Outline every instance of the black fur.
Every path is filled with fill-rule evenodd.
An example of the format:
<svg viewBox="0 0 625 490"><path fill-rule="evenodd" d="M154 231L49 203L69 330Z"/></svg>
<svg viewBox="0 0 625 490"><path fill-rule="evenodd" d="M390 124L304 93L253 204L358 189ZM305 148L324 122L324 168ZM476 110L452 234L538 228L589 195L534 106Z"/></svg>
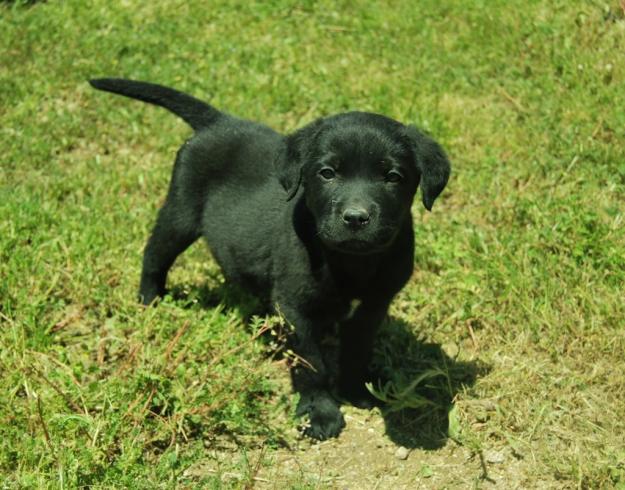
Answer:
<svg viewBox="0 0 625 490"><path fill-rule="evenodd" d="M450 166L441 146L417 130L381 115L359 112L346 113L320 119L286 137L265 126L231 117L192 97L158 85L119 79L91 80L94 87L163 106L188 122L197 132L178 152L169 191L145 250L139 297L147 305L165 293L166 274L178 255L201 236L205 238L226 279L241 286L262 299L268 306L276 306L296 329L291 340L294 351L307 361L292 369L293 388L301 394L297 414L310 417L306 434L319 440L338 435L345 424L337 401L331 394L330 379L337 379L340 396L359 406L371 405L371 398L365 387L376 328L383 320L392 299L408 280L413 270L414 235L410 209L417 186L421 183L424 206L429 209L448 181ZM338 326L340 342L339 372L335 374L324 360L321 337Z"/></svg>

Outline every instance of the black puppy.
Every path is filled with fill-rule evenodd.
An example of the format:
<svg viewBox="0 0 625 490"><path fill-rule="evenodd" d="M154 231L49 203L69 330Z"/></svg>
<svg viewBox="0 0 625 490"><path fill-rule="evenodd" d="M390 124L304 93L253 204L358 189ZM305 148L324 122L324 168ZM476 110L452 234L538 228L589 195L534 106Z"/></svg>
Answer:
<svg viewBox="0 0 625 490"><path fill-rule="evenodd" d="M422 188L423 204L429 210L449 179L450 165L442 147L416 129L377 114L353 112L322 118L286 137L263 125L234 118L190 96L159 85L120 79L98 79L89 81L96 88L162 106L185 120L196 132L178 151L167 198L145 249L139 297L146 305L165 293L166 276L175 259L200 236L204 236L226 279L239 285L280 310L295 329L292 341L293 351L307 361L292 370L293 389L301 394L297 414L310 416L306 434L318 440L337 436L345 425L337 400L330 393L330 379L338 379L339 395L358 406L370 406L371 398L365 386L375 331L384 318L391 300L412 275L414 240L410 208L418 185ZM339 373L331 373L324 359L320 338L338 326L340 342Z"/></svg>

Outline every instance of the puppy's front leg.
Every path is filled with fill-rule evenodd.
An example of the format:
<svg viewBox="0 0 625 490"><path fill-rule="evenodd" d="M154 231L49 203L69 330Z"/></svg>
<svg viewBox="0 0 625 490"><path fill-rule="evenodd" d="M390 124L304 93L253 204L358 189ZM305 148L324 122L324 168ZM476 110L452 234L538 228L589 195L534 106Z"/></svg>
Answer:
<svg viewBox="0 0 625 490"><path fill-rule="evenodd" d="M340 355L339 362L340 370L339 385L340 395L355 406L361 408L371 408L378 402L366 388L365 383L373 379L369 369L373 348L373 342L379 326L386 316L390 301L381 301L363 301L354 312L351 317L340 325Z"/></svg>
<svg viewBox="0 0 625 490"><path fill-rule="evenodd" d="M304 429L304 433L309 437L320 440L338 436L345 425L343 416L339 409L339 404L332 396L329 391L329 378L320 347L320 338L323 332L323 324L318 321L298 315L287 315L288 320L296 327L291 339L291 345L296 355L302 359L291 370L293 389L300 394L300 398L297 409L297 416L309 416L309 426Z"/></svg>

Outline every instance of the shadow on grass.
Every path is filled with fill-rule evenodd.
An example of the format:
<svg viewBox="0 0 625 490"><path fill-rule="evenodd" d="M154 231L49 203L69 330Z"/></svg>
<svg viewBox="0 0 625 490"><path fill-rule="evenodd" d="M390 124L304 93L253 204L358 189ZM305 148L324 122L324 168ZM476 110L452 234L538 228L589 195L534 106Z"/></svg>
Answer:
<svg viewBox="0 0 625 490"><path fill-rule="evenodd" d="M41 3L46 3L46 0L0 0L0 6L5 5L11 7L31 7Z"/></svg>
<svg viewBox="0 0 625 490"><path fill-rule="evenodd" d="M460 391L473 385L478 377L489 372L489 367L478 361L459 361L447 355L439 344L425 342L415 336L413 327L403 321L392 318L381 327L372 367L374 372L380 377L379 385L374 385L374 393L385 401L382 408L387 435L394 443L409 448L437 449L445 445L448 438L449 413L453 406L453 400Z"/></svg>
<svg viewBox="0 0 625 490"><path fill-rule="evenodd" d="M395 444L410 448L436 449L444 446L448 440L449 413L453 406L453 400L460 391L471 387L479 376L486 374L490 368L480 361L460 361L447 355L440 345L426 342L415 336L414 327L398 319L390 318L380 329L371 370L380 378L373 386L374 393L382 400L381 407L387 435ZM174 286L169 293L175 301L194 307L209 309L221 306L228 310L234 310L246 324L254 315L263 316L269 312L259 301L239 288L222 283L217 285ZM336 347L328 347L326 362L338 362ZM272 352L272 357L280 353ZM263 335L258 341L265 340Z"/></svg>
<svg viewBox="0 0 625 490"><path fill-rule="evenodd" d="M207 284L190 286L176 285L170 288L168 293L175 301L184 305L189 308L196 305L203 309L213 309L221 306L227 310L234 310L246 322L254 315L262 316L271 313L270 309L266 307L256 298L239 287L225 283L221 283L215 286Z"/></svg>

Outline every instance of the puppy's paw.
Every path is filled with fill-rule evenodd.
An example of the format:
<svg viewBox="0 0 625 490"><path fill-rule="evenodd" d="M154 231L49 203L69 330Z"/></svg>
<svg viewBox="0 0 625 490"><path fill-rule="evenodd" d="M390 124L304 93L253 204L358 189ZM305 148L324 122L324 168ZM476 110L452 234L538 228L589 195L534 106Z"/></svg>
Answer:
<svg viewBox="0 0 625 490"><path fill-rule="evenodd" d="M377 406L381 406L382 404L381 400L377 399L366 387L364 381L352 384L344 384L339 387L339 395L341 398L357 408L370 410Z"/></svg>
<svg viewBox="0 0 625 490"><path fill-rule="evenodd" d="M337 437L345 426L345 421L338 404L329 394L319 392L314 394L302 395L296 411L297 416L308 416L308 424L301 429L305 436L318 440L323 440L334 437Z"/></svg>
<svg viewBox="0 0 625 490"><path fill-rule="evenodd" d="M163 288L160 289L156 288L142 288L138 295L138 301L144 306L151 306L155 305L167 294L167 290Z"/></svg>

